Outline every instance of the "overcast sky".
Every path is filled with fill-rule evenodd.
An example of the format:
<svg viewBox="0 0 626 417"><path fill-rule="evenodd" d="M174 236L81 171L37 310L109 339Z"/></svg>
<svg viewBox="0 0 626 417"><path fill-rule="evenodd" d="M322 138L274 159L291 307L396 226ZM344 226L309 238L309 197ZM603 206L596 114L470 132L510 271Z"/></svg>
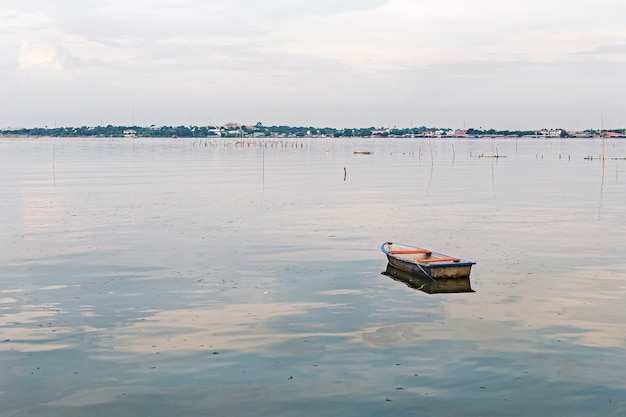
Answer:
<svg viewBox="0 0 626 417"><path fill-rule="evenodd" d="M141 0L1 0L0 9L0 128L17 127L116 125L203 125L233 122L327 127L420 126L461 128L532 129L559 127L570 129L626 127L626 0Z"/></svg>

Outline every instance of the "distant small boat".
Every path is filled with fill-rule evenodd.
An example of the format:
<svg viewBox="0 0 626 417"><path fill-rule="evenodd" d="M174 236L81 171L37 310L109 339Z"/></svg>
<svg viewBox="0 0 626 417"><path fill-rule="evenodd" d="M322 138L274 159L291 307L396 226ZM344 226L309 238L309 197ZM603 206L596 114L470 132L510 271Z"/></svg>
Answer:
<svg viewBox="0 0 626 417"><path fill-rule="evenodd" d="M369 151L354 151L354 154L370 154L373 152Z"/></svg>
<svg viewBox="0 0 626 417"><path fill-rule="evenodd" d="M413 275L435 279L446 278L454 278L469 277L472 266L475 262L454 257L424 249L397 243L386 242L381 245L381 249L387 257L389 264L395 268Z"/></svg>
<svg viewBox="0 0 626 417"><path fill-rule="evenodd" d="M402 282L410 288L424 292L428 294L449 293L462 293L475 292L471 287L471 283L469 277L442 278L438 279L432 279L419 275L414 275L396 268L387 263L387 268L382 274L390 277L396 281Z"/></svg>

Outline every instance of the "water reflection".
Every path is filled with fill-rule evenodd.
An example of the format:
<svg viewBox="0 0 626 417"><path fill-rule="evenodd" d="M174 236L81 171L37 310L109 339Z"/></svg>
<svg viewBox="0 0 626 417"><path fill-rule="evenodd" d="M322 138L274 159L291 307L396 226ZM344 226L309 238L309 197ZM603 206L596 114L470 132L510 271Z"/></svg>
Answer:
<svg viewBox="0 0 626 417"><path fill-rule="evenodd" d="M57 306L53 305L30 305L29 308L22 311L8 311L6 307L0 316L0 329L2 329L2 340L0 344L0 351L40 352L63 349L69 347L68 343L64 340L64 336L72 333L73 329L66 327L53 326L52 322L58 315ZM13 303L15 300L6 299L0 299L3 304Z"/></svg>
<svg viewBox="0 0 626 417"><path fill-rule="evenodd" d="M456 293L475 292L471 287L471 283L469 277L435 279L413 275L398 269L387 263L387 267L383 274L393 279L404 283L411 288L422 291L429 294L444 293Z"/></svg>
<svg viewBox="0 0 626 417"><path fill-rule="evenodd" d="M271 325L273 321L288 317L303 316L317 309L329 309L337 305L327 303L253 303L224 305L214 309L202 309L202 308L155 311L150 315L114 330L114 336L110 341L115 350L136 353L156 353L192 351L201 351L211 349L247 351L253 351L272 344L311 334L305 330L308 326L301 326L300 330L288 329L278 330Z"/></svg>
<svg viewBox="0 0 626 417"><path fill-rule="evenodd" d="M372 158L353 158L354 140L316 140L299 150L193 146L189 141L156 140L56 140L3 142L0 171L4 180L0 224L5 232L0 238L0 412L0 416L170 415L333 415L353 416L404 415L590 415L623 416L626 409L623 353L625 348L623 231L624 181L601 181L598 207L598 166L584 161L581 156L597 153L598 141L518 141L503 140L498 151L510 155L505 161L492 160L491 175L485 160L470 157L495 150L493 140L456 141L451 151L444 140L433 140L430 159L407 157L425 141L388 139L367 142ZM385 269L377 244L391 237L460 252L480 261L471 282L426 282ZM623 171L623 162L607 158L606 172ZM624 140L606 151L623 158ZM388 278L420 291L444 296L421 296ZM57 145L52 168L51 142Z"/></svg>

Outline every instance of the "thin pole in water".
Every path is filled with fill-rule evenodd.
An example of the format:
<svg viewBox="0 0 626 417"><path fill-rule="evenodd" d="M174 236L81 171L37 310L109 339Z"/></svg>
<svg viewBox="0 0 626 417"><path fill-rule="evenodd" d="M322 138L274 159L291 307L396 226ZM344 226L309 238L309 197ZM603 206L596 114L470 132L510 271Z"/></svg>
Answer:
<svg viewBox="0 0 626 417"><path fill-rule="evenodd" d="M53 156L52 162L53 176L53 186L56 186L56 182L55 165L55 145L53 145Z"/></svg>

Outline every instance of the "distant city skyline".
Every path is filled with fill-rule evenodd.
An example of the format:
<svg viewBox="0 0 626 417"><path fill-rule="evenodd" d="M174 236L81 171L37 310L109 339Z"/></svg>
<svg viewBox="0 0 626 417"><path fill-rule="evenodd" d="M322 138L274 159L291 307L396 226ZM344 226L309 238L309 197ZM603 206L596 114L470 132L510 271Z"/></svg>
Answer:
<svg viewBox="0 0 626 417"><path fill-rule="evenodd" d="M90 4L73 0L4 0L0 6L0 92L4 99L0 108L0 128L127 125L223 125L234 120L249 124L332 127L337 128L415 126L508 130L563 129L617 129L626 127L626 6L624 0L528 0L524 2L498 2L491 0L318 0L314 1L254 0L112 0Z"/></svg>

